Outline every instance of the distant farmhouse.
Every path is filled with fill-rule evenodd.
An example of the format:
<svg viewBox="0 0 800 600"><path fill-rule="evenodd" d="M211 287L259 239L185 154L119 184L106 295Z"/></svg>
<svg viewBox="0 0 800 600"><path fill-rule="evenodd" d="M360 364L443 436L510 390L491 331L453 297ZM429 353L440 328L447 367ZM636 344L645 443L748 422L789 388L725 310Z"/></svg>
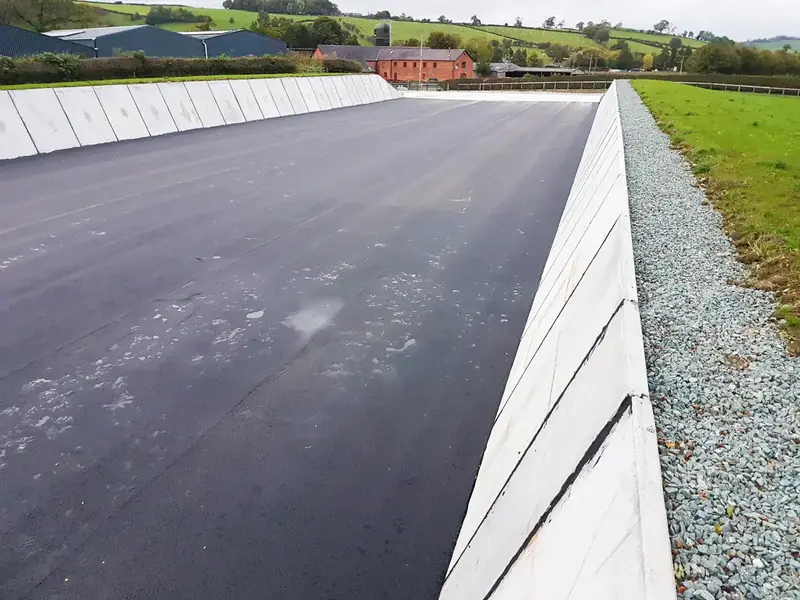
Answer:
<svg viewBox="0 0 800 600"><path fill-rule="evenodd" d="M385 47L320 45L315 51L313 56L318 59L327 58L336 58L359 61L365 69L376 72L388 81L399 82L462 79L472 78L474 74L474 60L465 49L441 49L402 47Z"/></svg>

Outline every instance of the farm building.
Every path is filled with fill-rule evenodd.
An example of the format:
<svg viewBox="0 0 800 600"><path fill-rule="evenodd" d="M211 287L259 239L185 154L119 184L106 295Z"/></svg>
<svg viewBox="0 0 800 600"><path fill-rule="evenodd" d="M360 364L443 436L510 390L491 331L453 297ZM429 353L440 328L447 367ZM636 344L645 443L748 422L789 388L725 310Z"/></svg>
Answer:
<svg viewBox="0 0 800 600"><path fill-rule="evenodd" d="M124 26L47 31L45 35L85 46L91 49L94 57L111 57L123 52L143 51L147 57L205 57L204 45L200 40L156 27L145 25L136 26Z"/></svg>
<svg viewBox="0 0 800 600"><path fill-rule="evenodd" d="M223 55L231 57L260 56L282 54L287 53L287 45L282 41L247 30L240 29L228 31L206 31L180 32L184 35L199 40L204 44L205 57L215 57Z"/></svg>
<svg viewBox="0 0 800 600"><path fill-rule="evenodd" d="M93 56L91 50L81 45L59 39L46 36L36 32L9 25L0 24L0 56L13 57L28 56L47 52L60 54L67 53L85 56Z"/></svg>
<svg viewBox="0 0 800 600"><path fill-rule="evenodd" d="M315 50L314 57L319 59L326 58L337 58L360 61L389 81L417 81L461 79L474 77L474 61L465 49L441 49L402 47L381 47L321 45Z"/></svg>

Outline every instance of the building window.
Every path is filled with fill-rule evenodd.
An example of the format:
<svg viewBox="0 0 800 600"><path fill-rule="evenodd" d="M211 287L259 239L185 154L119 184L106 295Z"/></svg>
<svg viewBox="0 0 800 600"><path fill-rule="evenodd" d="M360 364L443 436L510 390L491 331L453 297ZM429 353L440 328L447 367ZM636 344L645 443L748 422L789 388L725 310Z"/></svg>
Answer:
<svg viewBox="0 0 800 600"><path fill-rule="evenodd" d="M436 69L437 67L437 63L434 62L433 64L433 68Z"/></svg>
<svg viewBox="0 0 800 600"><path fill-rule="evenodd" d="M386 72L384 72L383 75L384 78L388 78L388 76Z"/></svg>
<svg viewBox="0 0 800 600"><path fill-rule="evenodd" d="M415 68L417 67L417 63L415 61L413 64L414 69Z"/></svg>
<svg viewBox="0 0 800 600"><path fill-rule="evenodd" d="M407 62L403 62L403 66L404 68L407 67Z"/></svg>
<svg viewBox="0 0 800 600"><path fill-rule="evenodd" d="M427 62L423 62L423 64L422 62L423 68L427 68Z"/></svg>
<svg viewBox="0 0 800 600"><path fill-rule="evenodd" d="M466 68L467 64L466 66L466 61L465 61L461 63L462 68Z"/></svg>

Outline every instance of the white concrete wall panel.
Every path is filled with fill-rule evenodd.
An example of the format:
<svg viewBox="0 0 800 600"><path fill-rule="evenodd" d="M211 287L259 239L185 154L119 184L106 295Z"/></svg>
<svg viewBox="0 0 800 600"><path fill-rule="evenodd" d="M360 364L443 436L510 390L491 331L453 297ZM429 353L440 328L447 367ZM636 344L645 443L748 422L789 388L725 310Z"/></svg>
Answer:
<svg viewBox="0 0 800 600"><path fill-rule="evenodd" d="M270 78L264 80L266 86L270 93L272 98L274 101L280 116L289 116L295 114L295 110L284 86L283 80L279 78Z"/></svg>
<svg viewBox="0 0 800 600"><path fill-rule="evenodd" d="M378 101L378 99L372 86L368 75L356 76L357 84L361 86L364 91L364 95L366 99L366 103L374 103Z"/></svg>
<svg viewBox="0 0 800 600"><path fill-rule="evenodd" d="M335 76L330 76L326 77L320 78L322 85L333 108L341 108L343 105L339 92L334 82L337 77Z"/></svg>
<svg viewBox="0 0 800 600"><path fill-rule="evenodd" d="M177 132L177 127L157 85L149 84L130 84L128 88L151 136Z"/></svg>
<svg viewBox="0 0 800 600"><path fill-rule="evenodd" d="M363 96L363 92L360 92L357 87L354 76L349 75L347 76L341 77L347 90L350 96L353 105L360 105L365 103Z"/></svg>
<svg viewBox="0 0 800 600"><path fill-rule="evenodd" d="M215 99L207 81L189 81L184 84L204 128L215 127L225 125L225 121Z"/></svg>
<svg viewBox="0 0 800 600"><path fill-rule="evenodd" d="M652 409L649 401L634 271L622 137L615 83L600 103L518 350L439 599L587 599L674 600L675 591Z"/></svg>
<svg viewBox="0 0 800 600"><path fill-rule="evenodd" d="M121 141L149 137L150 134L129 90L127 85L104 85L95 87L94 91L114 132L117 139Z"/></svg>
<svg viewBox="0 0 800 600"><path fill-rule="evenodd" d="M11 159L36 154L37 150L31 138L10 97L9 92L0 90L0 160Z"/></svg>
<svg viewBox="0 0 800 600"><path fill-rule="evenodd" d="M296 115L297 114L305 114L311 110L306 104L303 93L297 81L303 78L286 78L282 80L283 86L287 94ZM310 94L313 98L313 93Z"/></svg>
<svg viewBox="0 0 800 600"><path fill-rule="evenodd" d="M389 90L390 86L381 76L377 75L371 75L369 76L379 98L383 100L391 100L391 93Z"/></svg>
<svg viewBox="0 0 800 600"><path fill-rule="evenodd" d="M351 107L354 103L346 86L345 83L344 77L339 76L331 78L332 83L336 90L341 103L342 107Z"/></svg>
<svg viewBox="0 0 800 600"><path fill-rule="evenodd" d="M214 81L209 81L209 86L225 121L226 124L231 124L242 123L246 121L245 117L240 107L232 88L227 80L218 80Z"/></svg>
<svg viewBox="0 0 800 600"><path fill-rule="evenodd" d="M296 84L300 91L303 100L309 112L318 112L322 109L312 87L308 77L299 77L295 79Z"/></svg>
<svg viewBox="0 0 800 600"><path fill-rule="evenodd" d="M10 90L10 96L39 153L45 153L63 149L73 148L80 145L67 117L56 96L53 88L43 88L39 89L19 90Z"/></svg>
<svg viewBox="0 0 800 600"><path fill-rule="evenodd" d="M321 77L310 77L306 79L309 84L320 107L320 110L325 111L330 110L333 106L322 83Z"/></svg>
<svg viewBox="0 0 800 600"><path fill-rule="evenodd" d="M183 82L169 82L157 84L167 106L179 131L185 131L195 129L202 128L203 124L197 112L190 96Z"/></svg>
<svg viewBox="0 0 800 600"><path fill-rule="evenodd" d="M254 79L249 81L251 89L262 115L264 119L274 118L280 116L278 108L267 86L266 79Z"/></svg>
<svg viewBox="0 0 800 600"><path fill-rule="evenodd" d="M96 95L93 87L89 86L76 87L55 88L55 92L64 111L81 146L86 146L118 141L115 134Z"/></svg>
<svg viewBox="0 0 800 600"><path fill-rule="evenodd" d="M264 116L254 95L249 81L245 79L238 79L234 80L230 80L230 84L236 98L244 116L247 121L254 121L263 120Z"/></svg>

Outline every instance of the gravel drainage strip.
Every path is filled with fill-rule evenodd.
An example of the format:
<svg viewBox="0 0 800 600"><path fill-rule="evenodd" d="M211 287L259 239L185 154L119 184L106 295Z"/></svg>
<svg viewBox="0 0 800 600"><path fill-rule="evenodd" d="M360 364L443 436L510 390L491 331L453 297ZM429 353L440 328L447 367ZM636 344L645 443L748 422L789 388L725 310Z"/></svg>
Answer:
<svg viewBox="0 0 800 600"><path fill-rule="evenodd" d="M800 599L800 360L788 356L773 319L775 303L772 294L736 286L728 282L745 279L745 267L736 261L734 247L722 231L722 217L710 206L688 167L628 83L619 83L619 98L625 146L635 260L650 391L659 433L659 448L677 589L682 599Z"/></svg>

